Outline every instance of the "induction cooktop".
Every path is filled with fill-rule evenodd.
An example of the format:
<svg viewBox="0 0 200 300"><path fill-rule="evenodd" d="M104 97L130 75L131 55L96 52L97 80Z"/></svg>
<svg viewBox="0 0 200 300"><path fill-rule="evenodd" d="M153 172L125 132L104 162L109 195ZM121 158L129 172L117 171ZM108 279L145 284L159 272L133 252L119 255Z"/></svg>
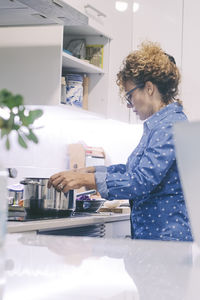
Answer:
<svg viewBox="0 0 200 300"><path fill-rule="evenodd" d="M24 222L28 221L47 220L51 219L70 218L82 217L95 216L105 216L113 214L114 213L108 212L96 212L92 213L88 212L89 213L81 212L74 212L70 215L63 214L48 216L30 216L25 213L26 212L13 211L12 212L8 212L8 221L17 221Z"/></svg>

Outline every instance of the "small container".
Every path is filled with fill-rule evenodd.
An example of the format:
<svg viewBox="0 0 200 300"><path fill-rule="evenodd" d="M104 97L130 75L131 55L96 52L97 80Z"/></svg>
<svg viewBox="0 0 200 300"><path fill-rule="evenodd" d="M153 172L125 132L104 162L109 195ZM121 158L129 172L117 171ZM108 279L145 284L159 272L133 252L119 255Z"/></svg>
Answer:
<svg viewBox="0 0 200 300"><path fill-rule="evenodd" d="M76 200L76 212L98 212L98 211L104 203L105 201L104 199L100 199L96 200L97 199L92 199L86 200L86 199L84 200Z"/></svg>
<svg viewBox="0 0 200 300"><path fill-rule="evenodd" d="M24 188L23 185L19 184L13 184L8 187L8 192L9 202L10 200L9 204L15 205L19 205L20 200L24 199L23 198L23 192ZM11 200L12 198L12 202L11 204Z"/></svg>
<svg viewBox="0 0 200 300"><path fill-rule="evenodd" d="M66 103L70 105L79 106L77 107L82 107L83 99L83 78L81 75L77 74L67 74L66 77Z"/></svg>

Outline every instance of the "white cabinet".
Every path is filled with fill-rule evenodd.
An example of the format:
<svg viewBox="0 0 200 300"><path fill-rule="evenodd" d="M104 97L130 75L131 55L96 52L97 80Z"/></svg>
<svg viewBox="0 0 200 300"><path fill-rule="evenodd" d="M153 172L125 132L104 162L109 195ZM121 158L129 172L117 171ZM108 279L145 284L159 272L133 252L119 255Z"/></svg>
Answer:
<svg viewBox="0 0 200 300"><path fill-rule="evenodd" d="M97 32L96 29L89 26L66 26L64 29L64 47L66 50L66 46L70 40L77 39L83 39L86 41L86 45L90 44L97 45L103 45L103 68L101 68L79 59L71 56L63 52L62 70L62 74L65 75L70 72L82 74L86 74L89 78L88 108L88 110L106 116L107 112L108 92L108 83L109 61L109 53L110 39L107 37Z"/></svg>
<svg viewBox="0 0 200 300"><path fill-rule="evenodd" d="M49 26L12 27L0 27L0 64L1 68L0 79L0 89L6 88L10 90L14 93L19 93L23 95L26 104L56 105L60 103L61 93L61 73L73 72L85 74L89 75L89 110L106 115L108 90L107 86L108 82L109 42L108 38L101 36L94 36L86 31L84 32L82 27L81 36L77 25L76 30L72 27L66 27L64 38L85 37L88 43L100 44L104 44L104 67L102 69L63 52L62 48L63 42L63 26L57 25Z"/></svg>
<svg viewBox="0 0 200 300"><path fill-rule="evenodd" d="M144 0L138 0L137 2L133 1L133 13L132 36L132 42L133 40L132 48L136 49L141 42L145 40L149 40L154 42L158 42L165 51L170 54L173 55L179 68L181 68L182 60L182 26L183 22L182 18L183 4L183 0L167 0L169 1L152 0L148 1ZM131 122L136 122L135 114L131 113Z"/></svg>
<svg viewBox="0 0 200 300"><path fill-rule="evenodd" d="M83 7L90 5L89 11L87 12L90 16L87 24L78 26L73 24L64 27L64 36L62 25L20 27L0 28L0 61L1 65L0 88L5 88L9 89L15 93L23 94L26 104L34 104L55 105L60 103L60 95L61 75L71 72L87 74L89 78L89 90L88 107L90 111L103 115L107 117L124 121L128 121L129 113L125 105L121 103L118 92L119 90L116 84L116 75L119 70L122 60L128 53L131 46L131 36L129 31L127 31L127 27L131 26L131 15L129 10L124 15L115 10L115 1L113 0L108 2L104 0L100 2L92 0L88 2L81 1ZM99 68L65 53L62 50L63 44L73 38L85 38L87 43L92 44L103 44L104 48L103 69ZM27 0L20 0L20 5L28 4ZM71 4L70 1L62 1L58 0L59 4L65 2ZM32 9L35 8L35 3L31 1ZM74 0L74 8L76 3L81 4ZM43 6L39 5L42 10L43 13ZM110 34L114 36L110 40ZM45 0L44 4L50 1ZM102 16L100 12L107 16ZM91 15L93 10L94 16Z"/></svg>
<svg viewBox="0 0 200 300"><path fill-rule="evenodd" d="M109 118L127 122L129 121L129 111L126 106L126 104L122 102L119 96L119 89L116 83L116 75L120 68L122 61L128 54L131 50L132 44L131 25L132 27L132 11L129 9L123 12L119 12L115 7L115 0L104 0L100 1L96 0L85 1L81 0L64 0L68 3L89 17L89 24L98 32L104 34L104 38L111 37L110 42L105 46L105 62L106 68L104 76L98 77L101 75L90 76L90 82L91 86L89 96L89 109L92 111L103 114ZM105 96L105 91L107 91L107 96ZM110 55L106 55L108 51ZM95 85L95 89L91 88ZM128 2L133 2L129 0Z"/></svg>
<svg viewBox="0 0 200 300"><path fill-rule="evenodd" d="M92 92L96 100L92 102L90 100L90 108L94 111L103 113L109 118L127 122L129 121L129 111L126 106L119 97L119 88L116 83L116 76L120 68L123 59L128 55L131 50L132 44L132 36L131 32L132 22L132 12L130 8L132 1L128 0L129 5L127 10L122 12L116 9L116 0L101 0L103 1L93 0L86 1L80 0L66 0L66 2L74 6L89 17L89 22L96 28L101 29L101 32L106 32L108 36L111 36L109 53L110 51L108 66L109 67L108 74L106 73L104 77L105 80L101 80L97 89L98 93L98 99L96 99L96 95ZM106 89L108 89L107 104L106 108L104 104L104 97L102 97L102 92ZM93 77L94 84L98 80L98 76ZM88 9L85 7L89 5ZM104 107L104 113L103 111L103 105Z"/></svg>
<svg viewBox="0 0 200 300"><path fill-rule="evenodd" d="M71 72L85 74L89 77L89 111L95 112L106 116L107 112L108 92L109 51L110 38L103 34L95 27L83 23L84 16L81 15L80 26L69 20L71 24L67 26L57 25L40 26L18 27L0 27L0 64L1 68L0 81L0 89L6 88L10 90L14 93L19 93L24 96L25 104L32 104L55 105L59 104L61 99L61 76ZM103 69L63 52L63 44L66 45L69 40L75 38L84 38L87 44L100 44L104 46L103 65ZM0 6L0 14L4 11L5 2ZM20 10L22 5L28 1L24 0L20 0ZM63 1L56 0L52 2L63 5ZM40 4L38 7L43 11L44 7ZM44 5L51 1L45 0ZM53 4L50 4L51 10Z"/></svg>
<svg viewBox="0 0 200 300"><path fill-rule="evenodd" d="M11 27L0 27L0 66L1 70L0 75L0 89L6 88L14 93L20 94L24 96L25 104L35 104L54 105L59 103L60 95L61 69L61 54L62 52L61 43L63 36L63 27L59 25L52 25L50 26Z"/></svg>
<svg viewBox="0 0 200 300"><path fill-rule="evenodd" d="M118 221L105 223L105 238L126 238L131 237L130 222L130 220L120 220L122 221Z"/></svg>
<svg viewBox="0 0 200 300"><path fill-rule="evenodd" d="M101 33L105 36L111 36L110 32L108 30L105 25L107 20L112 16L107 14L107 9L109 5L109 2L113 2L104 0L100 1L96 0L88 0L90 1L84 0L63 0L63 2L68 4L76 9L88 17L88 26L91 27Z"/></svg>
<svg viewBox="0 0 200 300"><path fill-rule="evenodd" d="M61 0L7 0L2 0L0 6L0 26L6 26L29 25L57 24L68 25L87 24L88 18Z"/></svg>
<svg viewBox="0 0 200 300"><path fill-rule="evenodd" d="M120 121L129 122L129 110L126 105L126 103L123 103L119 95L119 88L116 83L118 73L122 64L123 59L131 52L132 46L132 37L131 33L132 21L132 12L130 6L132 1L127 1L128 5L126 11L120 11L116 9L116 1L112 0L107 1L99 1L100 3L104 2L105 10L106 15L108 16L105 20L105 26L108 31L111 34L112 38L110 45L109 75L109 88L107 116L112 119L116 119Z"/></svg>
<svg viewBox="0 0 200 300"><path fill-rule="evenodd" d="M182 98L185 111L190 121L200 120L200 105L198 93L200 84L199 76L200 62L199 58L200 48L199 30L200 24L199 12L200 10L200 2L197 0L193 1L185 0L184 3L184 12L183 35L183 51L182 74Z"/></svg>

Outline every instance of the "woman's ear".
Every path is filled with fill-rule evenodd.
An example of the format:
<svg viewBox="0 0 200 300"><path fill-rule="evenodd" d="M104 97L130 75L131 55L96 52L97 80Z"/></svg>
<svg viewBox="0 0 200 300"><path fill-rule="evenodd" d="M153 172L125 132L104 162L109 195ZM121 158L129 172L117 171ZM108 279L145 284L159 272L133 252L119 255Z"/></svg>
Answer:
<svg viewBox="0 0 200 300"><path fill-rule="evenodd" d="M150 95L148 96L152 96L154 91L154 86L152 82L151 81L147 81L145 84L146 89L148 94Z"/></svg>

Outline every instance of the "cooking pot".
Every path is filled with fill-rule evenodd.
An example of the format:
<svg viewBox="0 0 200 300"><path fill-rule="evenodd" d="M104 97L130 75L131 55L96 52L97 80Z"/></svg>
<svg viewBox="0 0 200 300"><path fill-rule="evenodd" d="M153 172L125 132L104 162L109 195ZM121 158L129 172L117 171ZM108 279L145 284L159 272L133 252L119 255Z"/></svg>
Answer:
<svg viewBox="0 0 200 300"><path fill-rule="evenodd" d="M49 178L26 178L19 183L24 184L24 201L23 205L27 214L30 216L44 217L51 216L70 216L74 212L75 208L75 203L74 190L70 190L69 192L65 193L58 191L52 186L49 189L47 186Z"/></svg>

